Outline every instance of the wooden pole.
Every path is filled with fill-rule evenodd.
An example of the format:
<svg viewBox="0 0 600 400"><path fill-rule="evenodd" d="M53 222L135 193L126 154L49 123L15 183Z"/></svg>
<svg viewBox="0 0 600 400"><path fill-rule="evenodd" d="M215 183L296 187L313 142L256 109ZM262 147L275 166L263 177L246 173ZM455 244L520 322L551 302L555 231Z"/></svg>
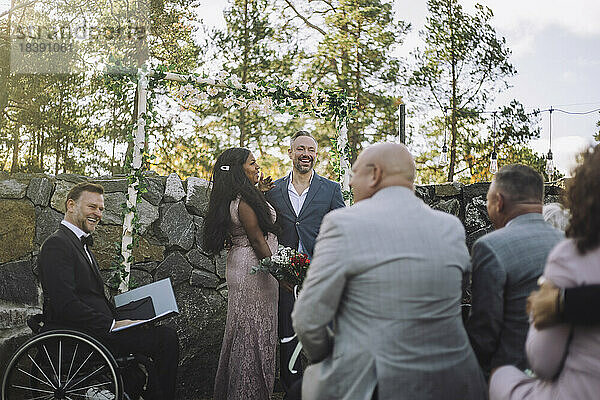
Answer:
<svg viewBox="0 0 600 400"><path fill-rule="evenodd" d="M351 166L345 150L347 146L348 142L347 127L347 120L345 119L343 120L336 120L336 130L338 133L337 144L337 148L339 156L340 162L340 169L342 172L341 176L339 177L343 192L351 190L349 185L350 179L350 172ZM349 200L346 200L346 205L349 205Z"/></svg>

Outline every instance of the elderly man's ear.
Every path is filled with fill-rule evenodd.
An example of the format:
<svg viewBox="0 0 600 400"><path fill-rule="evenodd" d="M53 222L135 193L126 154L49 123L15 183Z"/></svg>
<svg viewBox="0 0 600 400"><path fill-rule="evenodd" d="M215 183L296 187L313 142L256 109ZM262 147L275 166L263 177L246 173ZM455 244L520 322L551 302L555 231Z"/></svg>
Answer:
<svg viewBox="0 0 600 400"><path fill-rule="evenodd" d="M375 164L371 170L371 174L370 179L371 177L370 187L374 188L379 186L383 178L383 172L380 166L376 164Z"/></svg>

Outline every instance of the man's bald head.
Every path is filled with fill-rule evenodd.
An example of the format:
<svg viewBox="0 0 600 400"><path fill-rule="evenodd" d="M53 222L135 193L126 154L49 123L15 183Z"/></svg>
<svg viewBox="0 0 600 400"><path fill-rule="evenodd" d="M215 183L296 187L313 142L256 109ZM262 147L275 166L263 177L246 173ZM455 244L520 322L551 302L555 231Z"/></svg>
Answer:
<svg viewBox="0 0 600 400"><path fill-rule="evenodd" d="M392 143L380 143L369 147L362 152L357 159L352 169L353 175L350 184L354 191L354 197L356 202L370 197L378 191L386 187L393 186L402 186L410 188L412 191L415 177L415 165L414 160L405 145Z"/></svg>

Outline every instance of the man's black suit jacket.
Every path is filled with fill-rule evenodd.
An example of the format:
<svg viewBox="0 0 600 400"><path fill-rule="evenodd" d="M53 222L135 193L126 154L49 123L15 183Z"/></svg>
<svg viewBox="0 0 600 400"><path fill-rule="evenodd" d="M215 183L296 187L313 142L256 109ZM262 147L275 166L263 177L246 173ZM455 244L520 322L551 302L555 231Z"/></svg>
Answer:
<svg viewBox="0 0 600 400"><path fill-rule="evenodd" d="M290 174L274 182L274 187L266 193L266 198L277 211L277 220L282 229L278 238L281 245L296 249L300 238L307 254L312 257L316 238L318 234L323 217L330 211L345 206L339 183L330 180L320 176L315 172L304 203L297 217L295 213L289 198L288 189Z"/></svg>
<svg viewBox="0 0 600 400"><path fill-rule="evenodd" d="M106 298L103 288L103 282L99 273L97 261L90 250L93 263L91 263L81 242L69 228L61 224L58 230L48 237L42 246L38 261L41 282L44 293L44 305L47 324L57 324L78 329L82 329L98 336L105 336L109 333L115 314L115 309L112 303Z"/></svg>

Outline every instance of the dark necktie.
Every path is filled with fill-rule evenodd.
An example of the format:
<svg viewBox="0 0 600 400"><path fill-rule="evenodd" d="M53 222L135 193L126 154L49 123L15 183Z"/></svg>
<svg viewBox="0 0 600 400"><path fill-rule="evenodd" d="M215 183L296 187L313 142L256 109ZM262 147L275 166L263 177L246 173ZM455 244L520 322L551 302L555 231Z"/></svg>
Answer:
<svg viewBox="0 0 600 400"><path fill-rule="evenodd" d="M91 235L86 235L88 236L83 236L81 237L81 241L83 245L87 245L88 247L92 247L93 245L93 239Z"/></svg>

